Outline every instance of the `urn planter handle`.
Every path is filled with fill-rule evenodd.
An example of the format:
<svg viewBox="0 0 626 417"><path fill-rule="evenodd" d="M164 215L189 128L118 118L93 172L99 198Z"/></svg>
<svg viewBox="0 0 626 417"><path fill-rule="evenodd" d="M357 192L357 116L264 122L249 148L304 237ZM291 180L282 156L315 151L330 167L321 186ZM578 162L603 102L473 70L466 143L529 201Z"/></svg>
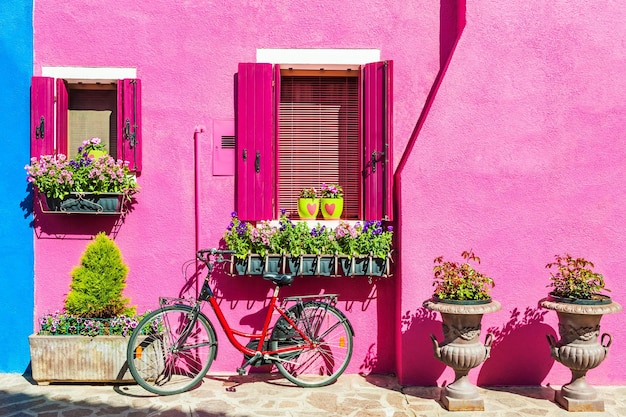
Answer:
<svg viewBox="0 0 626 417"><path fill-rule="evenodd" d="M606 349L608 349L612 343L612 336L608 333L603 333L601 337L601 345ZM605 345L605 338L608 338L608 341Z"/></svg>
<svg viewBox="0 0 626 417"><path fill-rule="evenodd" d="M494 337L492 333L487 333L484 344L486 351L485 356L485 360L489 358L490 356L491 347L493 342L493 339Z"/></svg>
<svg viewBox="0 0 626 417"><path fill-rule="evenodd" d="M551 334L546 334L547 339L550 346L551 353L552 357L559 361L559 351L557 342L555 337Z"/></svg>
<svg viewBox="0 0 626 417"><path fill-rule="evenodd" d="M485 347L489 348L490 349L492 345L493 341L493 337L494 337L492 333L487 333L485 340Z"/></svg>
<svg viewBox="0 0 626 417"><path fill-rule="evenodd" d="M553 348L557 347L557 342L555 336L551 334L546 334L546 336L550 346Z"/></svg>
<svg viewBox="0 0 626 417"><path fill-rule="evenodd" d="M441 359L441 349L435 335L431 333L430 337L433 343L434 353L436 358Z"/></svg>

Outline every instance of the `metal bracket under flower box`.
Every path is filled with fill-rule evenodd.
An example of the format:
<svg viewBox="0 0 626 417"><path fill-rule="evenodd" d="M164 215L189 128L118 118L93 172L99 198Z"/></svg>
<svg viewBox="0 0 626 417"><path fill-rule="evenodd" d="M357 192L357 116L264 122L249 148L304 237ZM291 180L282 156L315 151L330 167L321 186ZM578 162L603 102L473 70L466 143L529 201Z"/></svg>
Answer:
<svg viewBox="0 0 626 417"><path fill-rule="evenodd" d="M124 194L120 193L71 193L63 199L48 197L40 193L38 198L42 213L73 214L94 214L117 215L125 214L126 210L126 203Z"/></svg>

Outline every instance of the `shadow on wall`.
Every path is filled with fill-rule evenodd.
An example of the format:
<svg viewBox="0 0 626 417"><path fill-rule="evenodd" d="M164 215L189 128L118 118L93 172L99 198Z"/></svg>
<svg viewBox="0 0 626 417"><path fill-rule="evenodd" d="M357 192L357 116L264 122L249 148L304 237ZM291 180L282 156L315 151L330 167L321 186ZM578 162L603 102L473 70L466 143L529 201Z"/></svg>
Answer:
<svg viewBox="0 0 626 417"><path fill-rule="evenodd" d="M441 0L440 7L440 67L445 67L451 56L455 46L466 23L466 4L465 0Z"/></svg>
<svg viewBox="0 0 626 417"><path fill-rule="evenodd" d="M440 67L438 72L431 87L413 131L401 157L394 176L396 195L395 201L401 201L401 195L399 195L401 180L401 175L415 144L435 99L455 50L457 44L460 39L466 23L466 0L441 0L440 5L439 57Z"/></svg>
<svg viewBox="0 0 626 417"><path fill-rule="evenodd" d="M405 350L404 366L412 374L411 379L411 385L428 386L437 386L437 382L447 366L435 358L434 354L432 341L429 335L434 334L440 341L443 337L443 333L441 325L436 312L421 307L414 313L407 311L402 315L401 322L401 330L404 341Z"/></svg>
<svg viewBox="0 0 626 417"><path fill-rule="evenodd" d="M396 327L394 323L396 284L395 278L375 279L371 285L366 277L333 277L308 276L295 278L291 286L281 288L280 298L301 295L338 294L338 308L349 316L354 326L367 326L370 321L377 323L376 340L371 340L364 358L353 357L353 361L362 361L359 370L363 373L391 373L395 368L395 334ZM225 271L223 263L214 270L210 282L218 303L228 319L232 315L228 313L237 310L245 313L239 316L239 323L229 323L236 327L240 325L250 327L252 331L259 332L263 327L270 296L275 285L259 276L231 276ZM180 297L196 296L207 271L202 267L199 272L195 273L195 262L191 261L185 268L186 283L179 293Z"/></svg>
<svg viewBox="0 0 626 417"><path fill-rule="evenodd" d="M358 372L365 375L374 374L387 374L393 372L397 369L396 358L396 335L397 327L394 320L396 304L396 288L397 282L394 278L378 279L372 284L367 284L370 288L370 293L367 298L361 305L362 311L369 310L371 300L376 300L376 322L378 326L376 330L376 341L369 344L367 352L363 358ZM366 282L364 278L352 278L358 282ZM352 310L353 301L346 304Z"/></svg>
<svg viewBox="0 0 626 417"><path fill-rule="evenodd" d="M494 335L490 358L482 365L477 381L478 385L484 386L507 385L541 385L553 365L554 361L550 355L549 345L546 339L546 334L555 335L554 329L543 322L545 316L548 312L540 309L527 307L523 314L517 308L512 311L510 319L502 328L493 327L486 330Z"/></svg>

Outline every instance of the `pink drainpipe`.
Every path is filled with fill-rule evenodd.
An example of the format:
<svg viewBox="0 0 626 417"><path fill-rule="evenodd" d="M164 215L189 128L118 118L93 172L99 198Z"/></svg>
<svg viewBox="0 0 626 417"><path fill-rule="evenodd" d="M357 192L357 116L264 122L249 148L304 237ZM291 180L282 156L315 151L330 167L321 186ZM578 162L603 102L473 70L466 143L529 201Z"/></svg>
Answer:
<svg viewBox="0 0 626 417"><path fill-rule="evenodd" d="M194 217L195 249L196 253L200 249L199 246L200 235L199 206L199 169L198 165L199 157L199 147L198 143L200 134L206 131L205 126L201 125L196 125L194 131ZM198 277L200 273L200 268L199 261L196 260L195 276ZM197 279L196 281L196 296L199 291L199 284Z"/></svg>

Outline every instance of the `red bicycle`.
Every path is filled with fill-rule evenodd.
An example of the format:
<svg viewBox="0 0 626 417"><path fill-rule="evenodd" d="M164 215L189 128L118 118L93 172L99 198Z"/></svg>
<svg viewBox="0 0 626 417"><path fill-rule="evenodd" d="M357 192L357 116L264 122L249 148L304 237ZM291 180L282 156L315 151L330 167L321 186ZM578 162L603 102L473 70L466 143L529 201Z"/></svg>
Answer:
<svg viewBox="0 0 626 417"><path fill-rule="evenodd" d="M213 324L201 310L203 301L208 301L231 344L245 355L243 363L237 370L240 375L246 374L246 367L273 364L286 379L302 387L320 387L334 382L345 370L351 358L353 347L353 329L347 318L336 306L337 294L329 294L285 297L279 303L278 298L280 288L293 283L293 276L281 274L266 274L264 278L273 282L275 287L261 332L252 334L233 329L225 318L209 284L209 277L216 263L231 262L223 256L234 252L215 249L197 251L197 258L206 264L208 271L197 300L161 297L159 308L145 317L137 326L130 337L127 352L128 369L139 385L151 392L162 395L177 394L188 390L199 384L208 371L217 354L218 342ZM279 314L275 324L271 325L273 311ZM236 336L251 340L246 344L241 343Z"/></svg>

